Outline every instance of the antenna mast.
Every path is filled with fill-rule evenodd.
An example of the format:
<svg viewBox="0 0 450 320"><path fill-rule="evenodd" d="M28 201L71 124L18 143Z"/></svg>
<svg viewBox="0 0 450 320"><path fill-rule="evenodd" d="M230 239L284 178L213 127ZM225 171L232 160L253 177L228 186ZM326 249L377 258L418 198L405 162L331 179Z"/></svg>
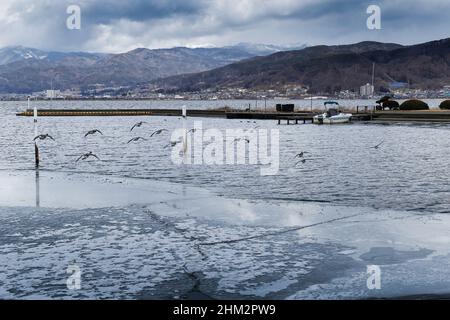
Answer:
<svg viewBox="0 0 450 320"><path fill-rule="evenodd" d="M375 71L375 63L373 63L373 68L372 72L373 70L372 75L372 86L374 86Z"/></svg>

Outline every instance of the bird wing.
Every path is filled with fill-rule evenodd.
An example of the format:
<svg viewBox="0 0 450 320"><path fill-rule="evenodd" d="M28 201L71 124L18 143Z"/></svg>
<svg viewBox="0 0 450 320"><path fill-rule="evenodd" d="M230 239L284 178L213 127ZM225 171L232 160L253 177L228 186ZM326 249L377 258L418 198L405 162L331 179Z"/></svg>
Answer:
<svg viewBox="0 0 450 320"><path fill-rule="evenodd" d="M102 135L104 134L99 130L95 130Z"/></svg>
<svg viewBox="0 0 450 320"><path fill-rule="evenodd" d="M100 159L97 155L93 154L89 155L93 157L94 157L98 160L100 160Z"/></svg>
<svg viewBox="0 0 450 320"><path fill-rule="evenodd" d="M378 148L383 144L384 144L384 141L382 142L377 145L371 148L373 149L377 149Z"/></svg>
<svg viewBox="0 0 450 320"><path fill-rule="evenodd" d="M129 140L127 144L132 143L130 142L136 141L136 138L132 138L134 139Z"/></svg>
<svg viewBox="0 0 450 320"><path fill-rule="evenodd" d="M76 161L77 162L79 162L84 156L85 155L81 155Z"/></svg>
<svg viewBox="0 0 450 320"><path fill-rule="evenodd" d="M132 132L137 126L137 124L136 124L131 128L130 132Z"/></svg>
<svg viewBox="0 0 450 320"><path fill-rule="evenodd" d="M56 140L52 137L53 136L48 135L47 136L47 137L54 141Z"/></svg>
<svg viewBox="0 0 450 320"><path fill-rule="evenodd" d="M32 140L35 141L41 137L39 136L37 136Z"/></svg>

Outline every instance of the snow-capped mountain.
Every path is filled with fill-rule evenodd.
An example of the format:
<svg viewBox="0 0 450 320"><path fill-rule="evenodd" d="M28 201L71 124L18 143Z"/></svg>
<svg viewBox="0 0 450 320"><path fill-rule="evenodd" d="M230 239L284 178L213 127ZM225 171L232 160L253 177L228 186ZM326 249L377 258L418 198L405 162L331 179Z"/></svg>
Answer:
<svg viewBox="0 0 450 320"><path fill-rule="evenodd" d="M37 49L22 47L24 46L15 46L13 47L7 47L0 50L0 65L3 65L19 61L32 59L37 60L42 60L46 59L48 55L46 52Z"/></svg>
<svg viewBox="0 0 450 320"><path fill-rule="evenodd" d="M0 66L18 62L42 61L53 62L62 62L65 60L83 59L85 60L87 59L96 60L106 55L101 54L97 54L80 52L63 52L45 51L37 49L20 46L14 46L10 47L7 47L0 49Z"/></svg>
<svg viewBox="0 0 450 320"><path fill-rule="evenodd" d="M58 83L58 88L63 89L87 86L94 84L103 84L107 86L131 86L157 79L177 75L194 73L206 71L258 56L266 56L284 50L291 50L298 49L298 47L285 47L257 44L242 43L234 46L207 48L191 48L181 47L166 49L153 49L139 48L122 54L102 54L79 52L66 53L62 52L47 52L35 49L22 47L11 47L0 49L0 92L11 92L26 93L40 91L50 87L51 83ZM57 80L54 75L58 75Z"/></svg>
<svg viewBox="0 0 450 320"><path fill-rule="evenodd" d="M279 52L286 51L291 51L304 49L308 46L304 44L284 45L272 45L268 44L248 43L244 42L228 47L242 50L257 56L264 56Z"/></svg>

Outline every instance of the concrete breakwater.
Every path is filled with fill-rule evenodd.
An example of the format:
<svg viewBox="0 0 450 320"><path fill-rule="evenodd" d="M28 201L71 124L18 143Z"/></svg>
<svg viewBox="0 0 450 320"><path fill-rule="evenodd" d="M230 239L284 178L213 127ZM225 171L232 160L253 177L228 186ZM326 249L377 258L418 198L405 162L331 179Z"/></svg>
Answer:
<svg viewBox="0 0 450 320"><path fill-rule="evenodd" d="M182 117L182 111L175 109L62 109L58 110L54 109L40 109L37 116L44 117L86 117L93 116L98 117L121 116L167 116ZM353 113L353 120L360 121L372 121L395 122L403 121L410 122L450 122L450 111L436 111L388 111L366 112L359 112ZM248 111L247 112L239 111L215 110L188 110L189 117L210 117L234 119L274 120L283 120L302 121L304 122L311 121L316 113L306 112L290 112L292 113L280 112ZM17 113L17 116L22 116L33 117L33 110L28 110Z"/></svg>

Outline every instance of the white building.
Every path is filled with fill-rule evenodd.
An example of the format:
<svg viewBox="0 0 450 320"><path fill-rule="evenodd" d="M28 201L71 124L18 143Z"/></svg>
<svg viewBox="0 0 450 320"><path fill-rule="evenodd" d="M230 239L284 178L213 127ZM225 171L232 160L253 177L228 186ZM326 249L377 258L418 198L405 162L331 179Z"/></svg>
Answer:
<svg viewBox="0 0 450 320"><path fill-rule="evenodd" d="M365 97L369 97L374 95L375 89L374 91L374 86L368 83L365 85L360 87L360 96Z"/></svg>
<svg viewBox="0 0 450 320"><path fill-rule="evenodd" d="M61 93L60 90L47 90L46 93L46 98L50 99L54 99L58 97Z"/></svg>

